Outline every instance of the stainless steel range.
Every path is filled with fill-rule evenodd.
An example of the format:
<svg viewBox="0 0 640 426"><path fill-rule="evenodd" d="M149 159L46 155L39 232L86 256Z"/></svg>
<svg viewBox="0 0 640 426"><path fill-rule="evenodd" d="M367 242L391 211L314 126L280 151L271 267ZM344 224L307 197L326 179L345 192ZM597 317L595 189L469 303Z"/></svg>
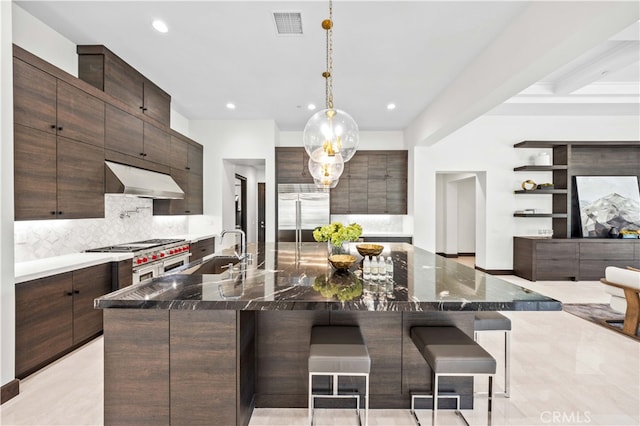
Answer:
<svg viewBox="0 0 640 426"><path fill-rule="evenodd" d="M186 240L178 239L152 239L147 240L110 246L87 250L85 252L110 252L133 253L133 282L134 284L150 278L158 277L173 269L180 267L189 263L190 251L190 245Z"/></svg>

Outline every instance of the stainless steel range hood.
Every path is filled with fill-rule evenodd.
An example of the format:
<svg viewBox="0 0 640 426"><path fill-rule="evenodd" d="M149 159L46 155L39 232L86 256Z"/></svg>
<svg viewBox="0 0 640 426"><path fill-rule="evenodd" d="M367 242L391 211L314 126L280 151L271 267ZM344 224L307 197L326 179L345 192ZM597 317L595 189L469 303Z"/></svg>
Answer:
<svg viewBox="0 0 640 426"><path fill-rule="evenodd" d="M116 163L105 161L106 181L106 185L105 192L132 195L145 198L164 199L184 199L184 192L170 175L147 170Z"/></svg>

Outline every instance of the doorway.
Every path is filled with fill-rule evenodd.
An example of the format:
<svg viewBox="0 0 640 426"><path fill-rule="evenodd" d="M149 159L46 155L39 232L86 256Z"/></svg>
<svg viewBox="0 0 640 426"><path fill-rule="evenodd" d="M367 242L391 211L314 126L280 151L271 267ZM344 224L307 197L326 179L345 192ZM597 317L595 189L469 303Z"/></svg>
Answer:
<svg viewBox="0 0 640 426"><path fill-rule="evenodd" d="M243 176L235 173L235 229L241 229L246 235L247 229L247 179Z"/></svg>

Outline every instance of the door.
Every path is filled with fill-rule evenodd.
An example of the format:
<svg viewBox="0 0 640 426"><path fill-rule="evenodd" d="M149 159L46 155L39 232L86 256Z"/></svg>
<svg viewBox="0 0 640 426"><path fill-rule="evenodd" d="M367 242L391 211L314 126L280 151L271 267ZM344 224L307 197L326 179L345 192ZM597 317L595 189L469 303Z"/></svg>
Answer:
<svg viewBox="0 0 640 426"><path fill-rule="evenodd" d="M266 239L265 234L265 221L266 187L266 183L258 183L258 244L264 244Z"/></svg>

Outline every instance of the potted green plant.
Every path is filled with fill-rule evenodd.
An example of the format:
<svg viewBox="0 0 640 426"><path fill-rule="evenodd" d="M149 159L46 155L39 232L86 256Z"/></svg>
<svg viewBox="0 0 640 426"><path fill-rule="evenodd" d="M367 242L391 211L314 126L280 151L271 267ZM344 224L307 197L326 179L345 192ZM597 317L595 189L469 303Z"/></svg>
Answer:
<svg viewBox="0 0 640 426"><path fill-rule="evenodd" d="M329 255L334 254L341 254L348 253L348 245L345 243L352 241L357 241L362 234L362 227L356 223L352 223L345 227L341 222L333 222L330 224L315 228L313 232L314 239L319 242L327 242L328 244Z"/></svg>

